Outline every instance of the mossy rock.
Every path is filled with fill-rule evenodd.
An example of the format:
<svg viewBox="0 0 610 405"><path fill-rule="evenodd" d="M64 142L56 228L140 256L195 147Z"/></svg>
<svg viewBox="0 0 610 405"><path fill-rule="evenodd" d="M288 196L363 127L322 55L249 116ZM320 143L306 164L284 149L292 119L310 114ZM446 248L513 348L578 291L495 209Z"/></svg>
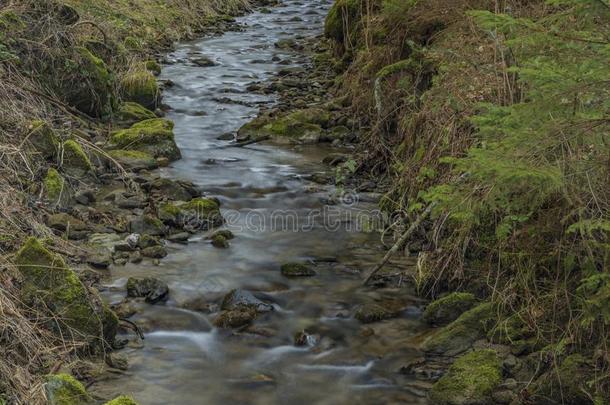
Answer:
<svg viewBox="0 0 610 405"><path fill-rule="evenodd" d="M423 320L428 323L434 325L444 325L457 319L461 314L474 306L477 301L474 295L470 293L455 292L431 302L426 308L423 314Z"/></svg>
<svg viewBox="0 0 610 405"><path fill-rule="evenodd" d="M23 278L23 283L21 291L24 301L29 304L50 310L59 322L53 321L50 326L54 329L58 328L64 338L84 339L93 343L101 343L101 338L104 330L116 328L118 320L109 316L99 297L88 291L79 279L75 272L68 268L62 258L47 249L34 237L28 239L17 253L14 260ZM113 340L114 336L106 336L108 342ZM104 325L104 321L112 324Z"/></svg>
<svg viewBox="0 0 610 405"><path fill-rule="evenodd" d="M495 319L495 312L491 303L483 303L465 312L454 321L442 328L436 333L428 338L424 343L423 347L424 351L439 355L445 355L450 356L459 354L471 348L475 341L484 337L494 323Z"/></svg>
<svg viewBox="0 0 610 405"><path fill-rule="evenodd" d="M150 72L156 76L160 75L162 70L161 66L157 61L153 60L149 60L144 62L144 66L146 70Z"/></svg>
<svg viewBox="0 0 610 405"><path fill-rule="evenodd" d="M34 146L35 150L39 153L46 159L48 159L56 157L60 143L60 138L55 133L53 129L46 122L37 120L32 122L29 127L30 131L27 137L28 141Z"/></svg>
<svg viewBox="0 0 610 405"><path fill-rule="evenodd" d="M124 168L134 171L151 170L158 168L158 164L155 158L148 153L139 151L118 149L119 150L114 150L108 151L108 155Z"/></svg>
<svg viewBox="0 0 610 405"><path fill-rule="evenodd" d="M361 18L361 12L363 8L362 4L362 0L336 0L328 13L325 21L324 32L326 37L331 38L339 42L344 42L345 38L345 33L352 35L357 29L357 24Z"/></svg>
<svg viewBox="0 0 610 405"><path fill-rule="evenodd" d="M153 74L147 70L144 69L129 73L120 81L122 99L126 101L136 102L149 109L153 110L157 107L160 100L160 92L155 78Z"/></svg>
<svg viewBox="0 0 610 405"><path fill-rule="evenodd" d="M566 357L558 367L554 367L540 377L532 386L530 390L537 403L544 404L566 403L573 404L590 404L594 403L590 399L594 394L593 389L588 383L595 380L596 371L593 363L580 354L573 354Z"/></svg>
<svg viewBox="0 0 610 405"><path fill-rule="evenodd" d="M94 168L89 158L80 145L75 140L68 140L62 144L63 153L62 156L62 170L67 173L76 176L81 176L87 173L93 172Z"/></svg>
<svg viewBox="0 0 610 405"><path fill-rule="evenodd" d="M286 140L295 140L309 143L318 141L322 135L324 127L328 126L330 119L330 114L324 110L315 108L298 110L273 119L260 117L244 125L238 132L239 138L253 138L265 136L270 136L279 141Z"/></svg>
<svg viewBox="0 0 610 405"><path fill-rule="evenodd" d="M159 217L166 224L174 226L186 226L195 229L206 230L223 225L224 221L217 201L209 198L196 198L186 203L167 203L162 205L159 209Z"/></svg>
<svg viewBox="0 0 610 405"><path fill-rule="evenodd" d="M110 401L105 403L104 405L138 405L138 403L132 398L128 396L122 395Z"/></svg>
<svg viewBox="0 0 610 405"><path fill-rule="evenodd" d="M372 304L364 304L359 307L355 313L354 317L362 323L367 324L398 317L399 313L398 311L392 310L378 304L370 303Z"/></svg>
<svg viewBox="0 0 610 405"><path fill-rule="evenodd" d="M430 392L430 398L434 404L443 405L468 405L492 403L491 395L494 390L502 381L502 362L495 351L487 349L473 351L458 358L443 377L434 384Z"/></svg>
<svg viewBox="0 0 610 405"><path fill-rule="evenodd" d="M67 203L70 200L71 192L65 180L59 173L55 168L49 168L43 182L45 192L45 196L49 201L63 205Z"/></svg>
<svg viewBox="0 0 610 405"><path fill-rule="evenodd" d="M281 274L286 277L314 277L317 273L312 269L310 267L300 263L286 263L281 265Z"/></svg>
<svg viewBox="0 0 610 405"><path fill-rule="evenodd" d="M127 227L129 232L144 235L161 236L166 234L167 229L163 222L159 219L153 216L149 215L144 215L134 219L129 222Z"/></svg>
<svg viewBox="0 0 610 405"><path fill-rule="evenodd" d="M110 136L109 145L112 149L118 149L135 150L148 153L156 158L163 157L173 161L179 159L181 155L174 139L173 129L174 125L172 121L158 118L146 120L135 124L129 128L115 132Z"/></svg>
<svg viewBox="0 0 610 405"><path fill-rule="evenodd" d="M92 398L86 391L85 387L77 380L72 376L68 374L56 374L47 376L45 386L45 390L47 397L47 404L52 405L80 405L90 403L92 402Z"/></svg>
<svg viewBox="0 0 610 405"><path fill-rule="evenodd" d="M62 91L69 103L80 111L94 117L101 117L110 114L115 106L116 101L113 90L114 76L109 70L104 61L95 55L88 49L84 47L75 47L75 54L74 67L70 73L72 77L63 84Z"/></svg>
<svg viewBox="0 0 610 405"><path fill-rule="evenodd" d="M220 234L216 234L211 237L211 242L214 247L219 248L226 248L230 247L230 245L227 239L224 235Z"/></svg>
<svg viewBox="0 0 610 405"><path fill-rule="evenodd" d="M116 114L116 118L119 124L126 126L130 126L136 123L150 119L154 119L158 117L153 112L141 105L135 102L123 102L119 108Z"/></svg>

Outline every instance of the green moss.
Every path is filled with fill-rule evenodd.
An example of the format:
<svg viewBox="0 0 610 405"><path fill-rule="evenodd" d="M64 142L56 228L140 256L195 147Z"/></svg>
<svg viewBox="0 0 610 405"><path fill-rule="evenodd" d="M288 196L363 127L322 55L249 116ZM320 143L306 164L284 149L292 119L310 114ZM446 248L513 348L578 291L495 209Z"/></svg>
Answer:
<svg viewBox="0 0 610 405"><path fill-rule="evenodd" d="M155 114L151 111L143 106L137 103L133 102L126 102L122 104L117 112L116 116L119 121L125 123L133 124L139 122L149 119L153 119L157 118Z"/></svg>
<svg viewBox="0 0 610 405"><path fill-rule="evenodd" d="M485 349L473 351L457 359L444 376L433 385L430 394L430 398L433 403L441 405L459 405L468 404L491 403L491 395L494 389L501 383L502 377L501 369L502 365L501 361L494 350Z"/></svg>
<svg viewBox="0 0 610 405"><path fill-rule="evenodd" d="M124 39L123 44L127 50L138 51L143 49L144 44L141 40L132 36L128 36Z"/></svg>
<svg viewBox="0 0 610 405"><path fill-rule="evenodd" d="M470 309L476 303L476 299L473 294L467 293L455 292L432 302L427 307L423 315L423 320L428 323L432 324L441 325L446 324L455 320L464 312Z"/></svg>
<svg viewBox="0 0 610 405"><path fill-rule="evenodd" d="M107 405L138 405L138 403L132 398L128 396L122 395L104 404Z"/></svg>
<svg viewBox="0 0 610 405"><path fill-rule="evenodd" d="M93 166L89 158L80 145L75 140L68 140L62 144L63 150L63 156L62 167L65 171L77 174L93 171Z"/></svg>
<svg viewBox="0 0 610 405"><path fill-rule="evenodd" d="M25 301L34 305L40 305L46 309L51 310L56 317L61 320L59 327L64 337L76 335L82 337L98 337L102 329L101 321L96 312L87 291L74 272L68 268L62 258L46 249L36 238L29 238L17 253L14 261L23 277L22 295ZM54 321L52 327L58 327Z"/></svg>
<svg viewBox="0 0 610 405"><path fill-rule="evenodd" d="M173 127L173 122L165 119L156 118L146 120L135 124L129 128L115 132L111 136L109 142L111 147L118 149L137 150L148 153L155 157L165 157L171 160L180 158L180 152L174 140Z"/></svg>
<svg viewBox="0 0 610 405"><path fill-rule="evenodd" d="M61 197L63 192L65 192L67 196L67 190L65 190L65 181L56 169L52 168L49 168L45 177L43 181L46 196L49 200L54 201L58 201Z"/></svg>
<svg viewBox="0 0 610 405"><path fill-rule="evenodd" d="M483 303L464 313L451 323L426 340L424 344L424 350L435 354L454 355L468 350L476 340L484 337L494 322L495 314L491 303Z"/></svg>
<svg viewBox="0 0 610 405"><path fill-rule="evenodd" d="M103 60L94 55L91 51L84 47L75 47L75 62L70 73L73 79L68 82L62 84L62 91L69 103L81 111L91 116L98 117L110 114L115 105L115 99L113 89L114 76L110 72L107 66Z"/></svg>
<svg viewBox="0 0 610 405"><path fill-rule="evenodd" d="M327 111L315 108L298 110L277 118L271 119L267 117L260 117L243 126L239 131L240 136L256 137L263 136L274 136L282 138L289 138L305 140L311 134L314 138L322 133L322 128L328 126L331 117Z"/></svg>
<svg viewBox="0 0 610 405"><path fill-rule="evenodd" d="M180 206L181 210L191 210L196 211L200 213L205 213L214 212L219 210L219 205L215 200L207 198L195 198L187 203Z"/></svg>
<svg viewBox="0 0 610 405"><path fill-rule="evenodd" d="M109 151L108 155L122 166L136 171L145 169L150 170L157 168L158 166L157 162L153 156L148 153L134 150L125 150L119 149Z"/></svg>
<svg viewBox="0 0 610 405"><path fill-rule="evenodd" d="M386 66L381 69L377 74L377 78L380 79L385 78L394 74L398 73L402 71L409 71L413 69L414 65L413 59L409 58Z"/></svg>
<svg viewBox="0 0 610 405"><path fill-rule="evenodd" d="M153 74L146 70L141 70L129 73L121 80L121 93L124 100L136 102L147 108L154 110L157 106L159 99L159 89L155 78Z"/></svg>
<svg viewBox="0 0 610 405"><path fill-rule="evenodd" d="M211 241L211 242L214 247L221 248L227 248L229 247L229 243L227 239L227 238L220 234L216 234L212 236Z"/></svg>
<svg viewBox="0 0 610 405"><path fill-rule="evenodd" d="M149 60L144 62L145 69L154 74L155 75L160 75L161 73L161 67L159 63L154 60Z"/></svg>
<svg viewBox="0 0 610 405"><path fill-rule="evenodd" d="M81 383L72 376L68 374L58 374L48 376L46 381L45 388L49 405L80 405L91 402L92 399Z"/></svg>
<svg viewBox="0 0 610 405"><path fill-rule="evenodd" d="M324 28L326 36L340 42L344 42L346 32L349 36L356 31L357 23L361 20L362 0L336 0L327 15Z"/></svg>
<svg viewBox="0 0 610 405"><path fill-rule="evenodd" d="M30 126L30 131L27 136L29 141L40 154L47 158L54 157L57 153L58 147L60 143L59 137L55 133L51 127L44 121L37 120L32 122Z"/></svg>
<svg viewBox="0 0 610 405"><path fill-rule="evenodd" d="M317 275L315 271L309 267L301 263L286 263L282 264L280 269L282 274L287 277L309 277Z"/></svg>
<svg viewBox="0 0 610 405"><path fill-rule="evenodd" d="M23 29L27 26L23 21L20 16L16 14L13 10L7 9L9 10L4 10L0 12L0 32L6 33Z"/></svg>

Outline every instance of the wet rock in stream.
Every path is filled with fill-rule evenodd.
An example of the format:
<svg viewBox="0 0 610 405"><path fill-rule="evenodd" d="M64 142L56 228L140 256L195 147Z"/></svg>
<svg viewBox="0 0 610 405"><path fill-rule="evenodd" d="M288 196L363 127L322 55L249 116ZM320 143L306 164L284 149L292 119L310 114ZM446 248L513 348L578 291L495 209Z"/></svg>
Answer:
<svg viewBox="0 0 610 405"><path fill-rule="evenodd" d="M228 293L223 299L221 306L223 310L252 309L253 309L257 312L265 312L274 311L274 306L261 300L248 290L236 289Z"/></svg>
<svg viewBox="0 0 610 405"><path fill-rule="evenodd" d="M300 263L286 263L281 266L281 274L286 277L312 277L316 275L316 271L305 265Z"/></svg>
<svg viewBox="0 0 610 405"><path fill-rule="evenodd" d="M152 304L165 301L169 298L169 288L166 283L158 279L150 277L144 278L138 278L130 277L127 282L126 288L128 297L138 298L139 297L144 297L146 302Z"/></svg>

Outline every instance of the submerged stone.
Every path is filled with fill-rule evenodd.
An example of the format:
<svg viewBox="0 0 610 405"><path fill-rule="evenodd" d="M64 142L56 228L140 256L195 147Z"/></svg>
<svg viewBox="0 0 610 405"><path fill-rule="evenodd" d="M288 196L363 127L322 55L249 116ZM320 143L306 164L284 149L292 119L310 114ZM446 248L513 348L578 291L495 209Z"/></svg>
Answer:
<svg viewBox="0 0 610 405"><path fill-rule="evenodd" d="M156 158L163 157L173 160L178 160L181 156L180 152L175 142L173 130L174 125L172 121L158 118L138 122L127 129L116 131L110 136L109 145L112 149L118 149L135 150L148 153Z"/></svg>
<svg viewBox="0 0 610 405"><path fill-rule="evenodd" d="M305 265L300 263L286 263L281 266L281 273L286 277L311 277L317 275L316 271Z"/></svg>
<svg viewBox="0 0 610 405"><path fill-rule="evenodd" d="M247 309L252 309L258 312L268 312L274 310L273 306L257 298L249 291L239 289L235 289L228 293L224 298L221 307L224 310Z"/></svg>
<svg viewBox="0 0 610 405"><path fill-rule="evenodd" d="M444 376L433 385L430 394L430 398L435 404L444 405L470 405L491 403L491 396L493 391L502 382L502 363L495 351L487 349L473 351L457 359Z"/></svg>
<svg viewBox="0 0 610 405"><path fill-rule="evenodd" d="M222 311L217 317L214 321L214 325L221 328L237 328L248 325L255 319L257 315L257 311L251 308L237 308L239 309L228 310Z"/></svg>
<svg viewBox="0 0 610 405"><path fill-rule="evenodd" d="M355 313L354 317L362 323L371 323L393 318L397 317L400 314L396 311L394 311L377 304L364 304L359 307Z"/></svg>

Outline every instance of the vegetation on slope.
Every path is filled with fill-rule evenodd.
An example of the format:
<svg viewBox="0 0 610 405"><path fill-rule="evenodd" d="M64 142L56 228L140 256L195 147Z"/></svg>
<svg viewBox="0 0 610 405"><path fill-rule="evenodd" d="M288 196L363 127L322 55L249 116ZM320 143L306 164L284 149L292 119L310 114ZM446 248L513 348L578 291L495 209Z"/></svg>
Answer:
<svg viewBox="0 0 610 405"><path fill-rule="evenodd" d="M96 176L106 170L105 163L113 160L102 148L113 129L122 129L144 119L157 118L154 113L137 104L124 102L135 100L153 109L159 104L159 94L153 74L159 74L159 66L154 59L156 52L169 46L176 40L190 37L203 30L216 30L232 19L228 17L244 10L250 5L247 0L193 0L189 1L123 0L13 0L0 3L0 269L0 403L44 403L45 399L53 402L53 388L44 376L60 369L69 371L73 361L84 355L105 355L113 341L118 319L101 301L95 291L84 284L61 255L73 257L81 252L78 247L59 237L44 225L44 216L67 206L75 192L98 181ZM172 158L179 155L178 150L171 149ZM175 147L172 138L166 149Z"/></svg>
<svg viewBox="0 0 610 405"><path fill-rule="evenodd" d="M594 0L470 1L444 2L436 0L337 0L326 22L326 34L335 44L335 69L342 73L337 80L338 92L351 100L351 108L365 134L360 140L363 152L359 171L387 175L395 186L383 199L382 207L396 218L413 219L429 205L434 203L433 218L427 225L428 248L419 253L417 283L423 292L434 296L447 290L464 289L493 302L500 316L496 329L505 333L489 333L490 339L511 343L528 341L523 354L546 347L559 348L549 363L559 369L566 356L580 352L593 373L587 375L587 398L607 401L609 383L610 273L610 145L608 135L610 131L610 8L606 2ZM534 394L561 398L561 390L545 394L533 388Z"/></svg>

